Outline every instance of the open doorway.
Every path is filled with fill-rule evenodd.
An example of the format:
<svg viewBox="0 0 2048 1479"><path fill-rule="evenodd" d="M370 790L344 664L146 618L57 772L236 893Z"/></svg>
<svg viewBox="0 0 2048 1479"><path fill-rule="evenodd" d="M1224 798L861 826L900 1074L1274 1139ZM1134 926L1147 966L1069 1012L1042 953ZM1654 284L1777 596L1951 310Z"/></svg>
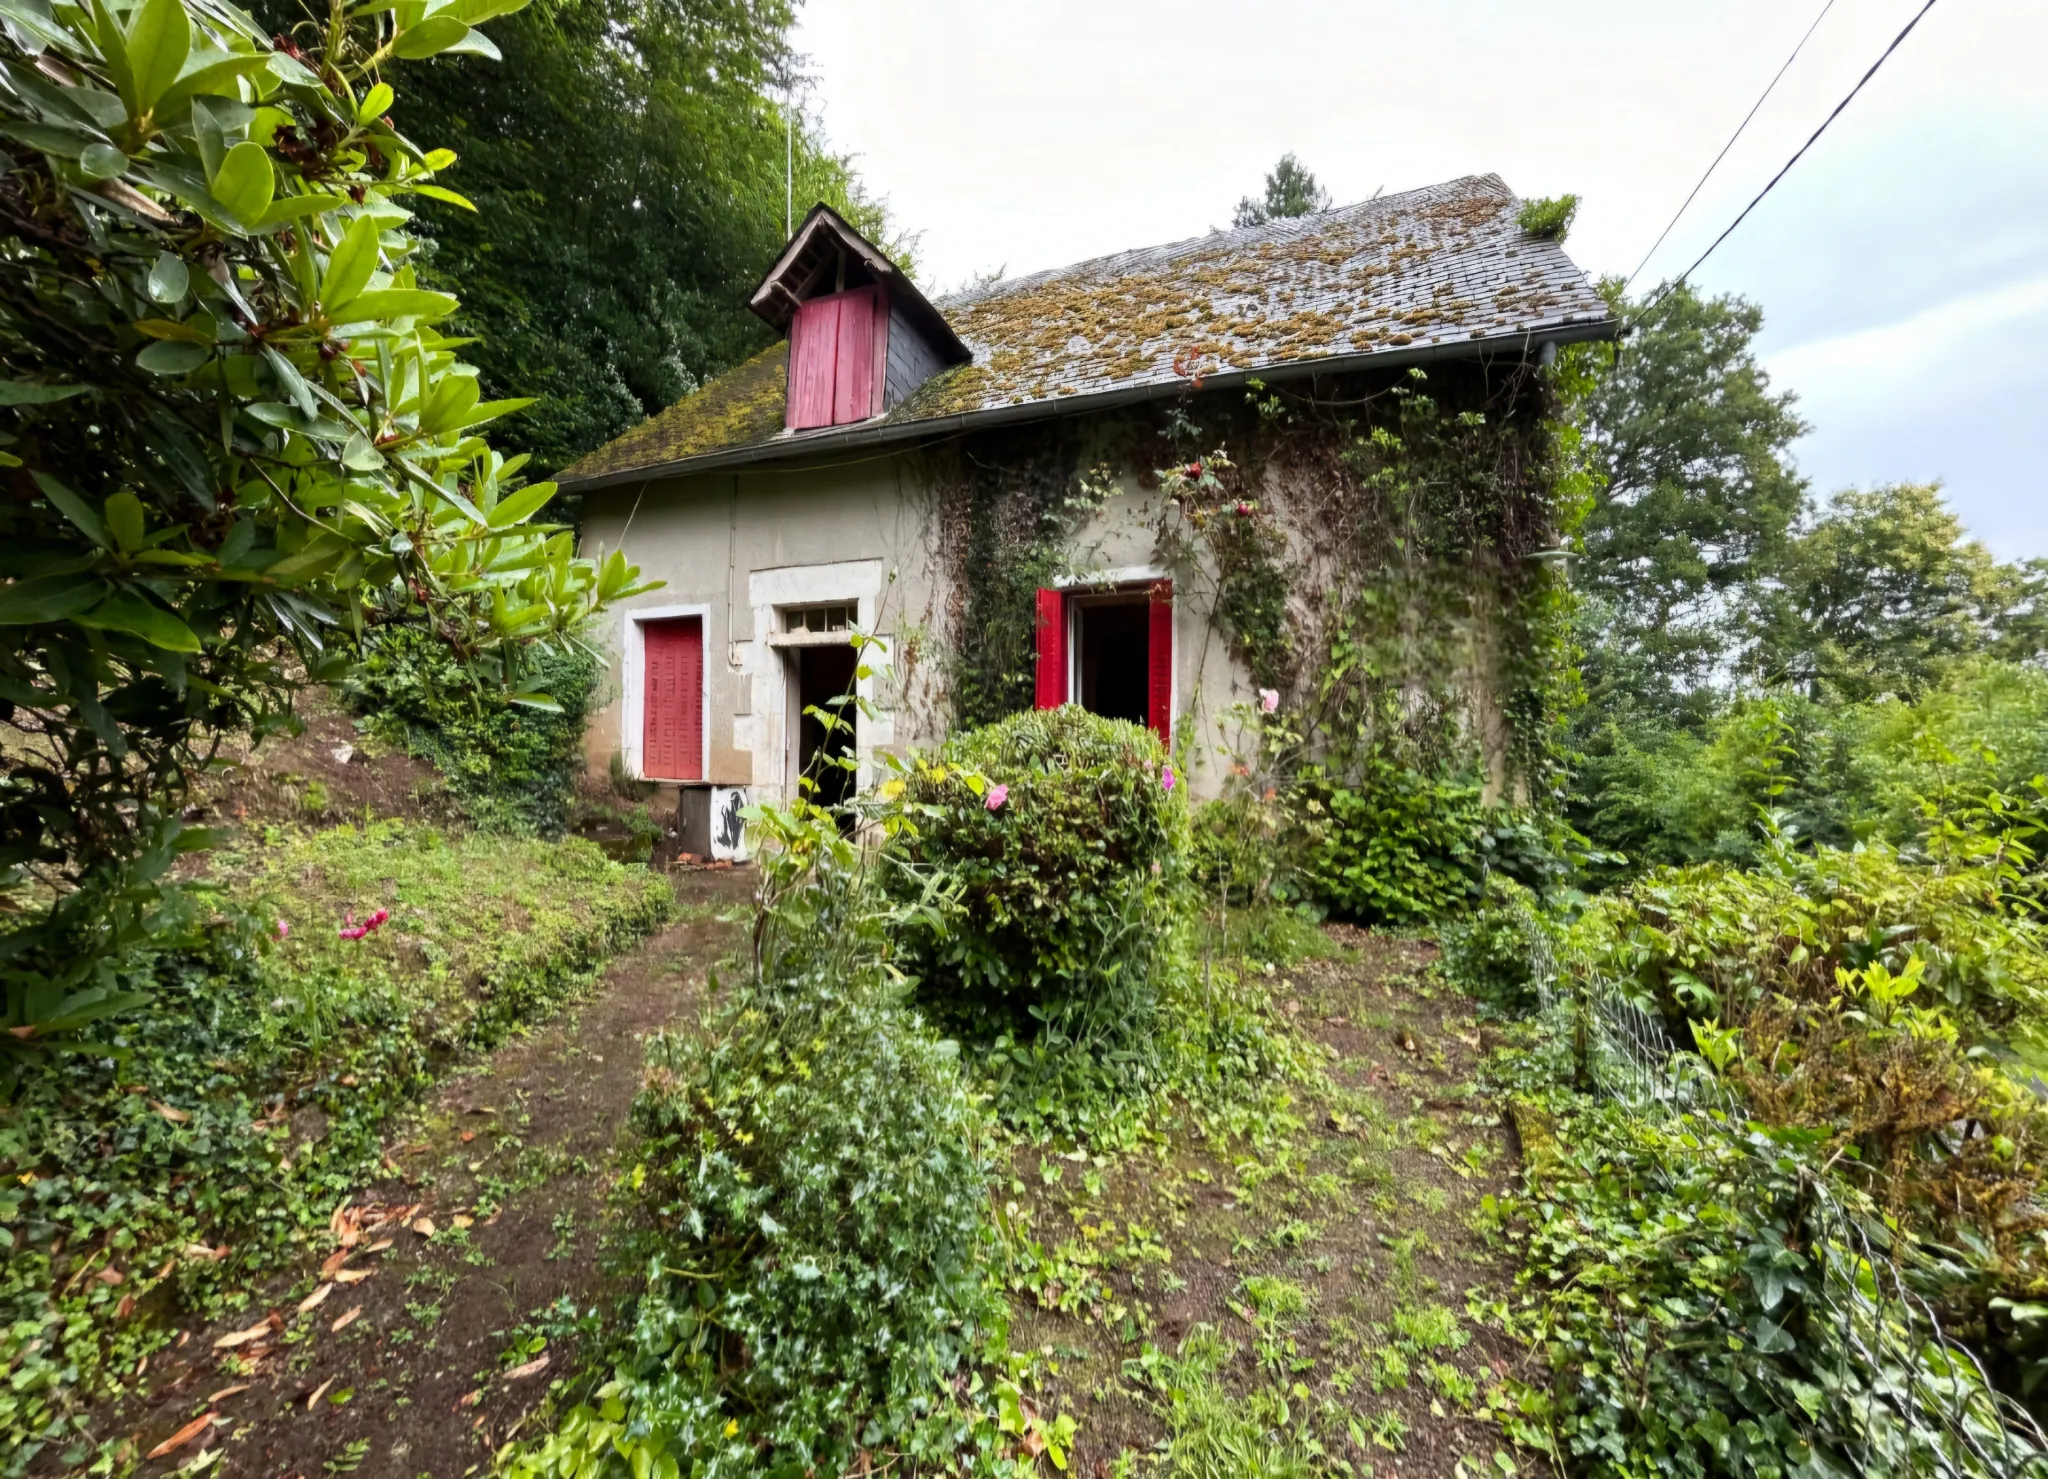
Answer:
<svg viewBox="0 0 2048 1479"><path fill-rule="evenodd" d="M1142 592L1080 599L1075 602L1076 696L1081 707L1093 713L1142 725L1148 722L1150 691L1150 616L1148 596Z"/></svg>
<svg viewBox="0 0 2048 1479"><path fill-rule="evenodd" d="M797 647L791 652L797 671L795 684L799 717L796 762L798 777L808 777L817 785L810 797L820 805L837 806L852 798L856 786L853 770L827 760L845 760L854 756L857 707L852 701L834 703L855 691L857 654L851 643ZM812 709L833 715L838 724L829 727Z"/></svg>

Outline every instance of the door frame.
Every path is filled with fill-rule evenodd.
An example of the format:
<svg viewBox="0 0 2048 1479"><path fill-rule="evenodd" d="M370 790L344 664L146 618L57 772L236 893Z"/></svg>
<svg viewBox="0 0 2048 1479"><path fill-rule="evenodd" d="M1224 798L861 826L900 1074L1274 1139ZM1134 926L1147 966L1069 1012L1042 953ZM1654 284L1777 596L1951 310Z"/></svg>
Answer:
<svg viewBox="0 0 2048 1479"><path fill-rule="evenodd" d="M645 688L645 623L695 617L699 618L704 659L700 664L702 732L699 739L705 782L710 777L710 690L711 608L707 602L630 608L622 614L621 655L621 678L622 688L620 749L625 773L634 780L649 780L644 771Z"/></svg>

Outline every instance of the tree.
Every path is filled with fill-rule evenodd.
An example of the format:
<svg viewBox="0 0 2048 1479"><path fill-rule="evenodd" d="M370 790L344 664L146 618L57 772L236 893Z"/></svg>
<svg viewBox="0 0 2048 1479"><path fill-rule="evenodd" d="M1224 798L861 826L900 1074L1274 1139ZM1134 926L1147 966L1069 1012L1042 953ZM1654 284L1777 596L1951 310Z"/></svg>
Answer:
<svg viewBox="0 0 2048 1479"><path fill-rule="evenodd" d="M1233 226L1237 228L1260 225L1272 219L1298 217L1328 211L1333 203L1329 192L1321 187L1314 175L1303 167L1291 152L1282 156L1274 170L1265 175L1263 198L1242 197L1233 214Z"/></svg>
<svg viewBox="0 0 2048 1479"><path fill-rule="evenodd" d="M2007 621L2018 628L2031 593L2025 567L2001 567L1981 544L1970 540L1936 484L1900 483L1836 494L1824 514L1793 543L1779 577L1751 596L1748 619L1756 641L1748 662L1762 682L1797 684L1814 697L1859 701L1884 693L1916 698L1958 660L1993 646Z"/></svg>
<svg viewBox="0 0 2048 1479"><path fill-rule="evenodd" d="M462 298L451 327L481 337L472 351L488 395L533 395L538 403L501 434L509 446L530 453L540 470L553 470L618 435L771 341L773 336L744 303L785 238L785 114L775 92L795 67L787 42L794 6L780 0L538 0L493 30L504 59L473 53L428 70L409 90L408 124L456 153L447 179L477 204L476 213L443 201L421 202L421 230L433 243L421 267L423 279ZM846 162L825 152L800 122L793 137L795 213L825 200L878 240L888 240L882 208L864 198Z"/></svg>
<svg viewBox="0 0 2048 1479"><path fill-rule="evenodd" d="M570 532L535 522L555 487L521 482L521 459L496 453L477 429L525 403L481 398L477 377L438 330L458 300L418 284L407 208L423 199L462 204L436 178L448 155L416 146L391 123L393 62L491 47L475 28L521 0L419 0L333 11L311 45L273 50L241 12L219 0L145 0L123 13L104 0L51 9L40 0L0 0L0 132L12 146L0 180L0 390L9 496L0 506L0 863L0 963L6 1047L30 1045L120 1007L124 947L153 928L160 881L182 839L177 816L189 782L224 734L285 726L299 675L334 668L334 635L373 619L417 621L471 669L518 691L527 646L566 642L599 606L639 588L624 558L577 560Z"/></svg>
<svg viewBox="0 0 2048 1479"><path fill-rule="evenodd" d="M1596 715L1631 705L1673 719L1719 670L1735 638L1728 624L1733 595L1774 570L1806 505L1806 484L1789 465L1788 448L1807 428L1794 412L1794 395L1773 389L1752 348L1763 321L1759 308L1733 296L1702 298L1682 284L1646 307L1629 305L1613 282L1602 285L1618 313L1637 315L1634 329L1623 342L1591 351L1604 367L1583 407L1591 449L1605 480L1584 523L1575 580L1589 600L1588 679Z"/></svg>

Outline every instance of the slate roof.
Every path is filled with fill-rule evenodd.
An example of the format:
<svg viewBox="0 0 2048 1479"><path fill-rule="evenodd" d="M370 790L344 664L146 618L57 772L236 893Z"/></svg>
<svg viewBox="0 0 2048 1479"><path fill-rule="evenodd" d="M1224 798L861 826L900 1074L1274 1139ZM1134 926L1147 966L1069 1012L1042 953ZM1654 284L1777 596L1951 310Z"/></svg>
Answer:
<svg viewBox="0 0 2048 1479"><path fill-rule="evenodd" d="M1556 241L1534 238L1517 227L1520 203L1497 175L1469 177L1336 210L1115 254L936 301L974 359L936 376L890 412L859 424L792 433L782 430L787 343L764 351L566 470L564 483L593 483L933 434L964 424L1059 413L1177 392L1193 374L1209 379L1376 363L1391 364L1542 340L1609 337L1615 326L1605 302Z"/></svg>

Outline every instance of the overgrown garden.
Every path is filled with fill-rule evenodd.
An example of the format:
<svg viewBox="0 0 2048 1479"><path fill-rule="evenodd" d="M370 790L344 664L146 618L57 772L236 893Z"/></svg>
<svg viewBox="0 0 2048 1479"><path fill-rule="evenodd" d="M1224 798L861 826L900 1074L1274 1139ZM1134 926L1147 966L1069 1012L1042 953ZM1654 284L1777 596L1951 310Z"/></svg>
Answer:
<svg viewBox="0 0 2048 1479"><path fill-rule="evenodd" d="M2048 826L2047 566L2004 566L1967 541L1932 487L1884 487L1814 506L1785 453L1799 422L1750 357L1756 311L1679 289L1627 310L1632 337L1538 362L1204 392L1029 459L992 440L961 448L940 542L960 596L940 655L956 736L840 808L805 793L752 811L757 899L699 1014L659 1032L612 1159L598 1304L526 1312L494 1377L553 1384L475 1454L507 1475L1120 1474L1982 1474L2048 1474L2048 1217L2041 1194L2048 994L2041 832ZM569 455L749 345L702 300L774 224L761 167L787 12L635 13L624 66L597 11L548 5L516 20L515 79L588 140L617 122L534 79L601 74L646 117L655 174L737 180L732 220L684 191L663 221L624 221L631 179L589 192L639 268L582 303L559 348L522 316L538 281L613 275L589 236L491 257L439 150L400 129L402 63L453 54L421 115L475 137L486 195L521 187L474 95L494 0L346 7L261 28L213 0L0 4L4 531L0 1161L0 1430L9 1474L222 1464L223 1404L268 1372L288 1416L331 1417L355 1388L284 1389L353 1280L366 1208L435 1247L434 1218L363 1198L378 1182L436 1194L386 1140L431 1084L585 989L610 955L675 912L670 883L559 837L594 672L589 620L641 586L624 559L580 560L550 496L480 430L525 406L480 388L559 376L528 438L543 464ZM1029 606L1120 477L1151 498L1159 558L1199 592L1259 696L1232 707L1224 795L1192 805L1187 740L1028 701ZM354 746L428 760L461 820L233 813L218 771L293 740L304 690L327 684L357 717ZM155 1389L150 1363L212 1326L216 1390ZM1250 217L1312 209L1316 183L1290 159ZM481 370L457 358L465 313L501 331ZM846 167L807 143L804 169L859 207ZM118 1431L149 1401L185 1408L173 1432ZM1534 203L1524 229L1561 234L1570 202Z"/></svg>

